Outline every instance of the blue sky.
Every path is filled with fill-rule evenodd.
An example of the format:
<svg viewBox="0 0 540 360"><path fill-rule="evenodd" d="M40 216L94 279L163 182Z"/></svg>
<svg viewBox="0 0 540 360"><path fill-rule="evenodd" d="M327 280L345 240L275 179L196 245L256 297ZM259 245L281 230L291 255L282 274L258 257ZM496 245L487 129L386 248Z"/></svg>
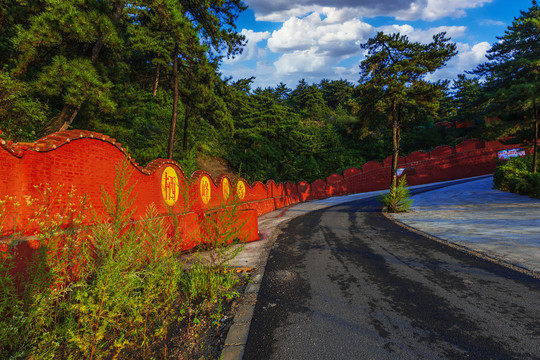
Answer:
<svg viewBox="0 0 540 360"><path fill-rule="evenodd" d="M253 87L273 87L282 81L292 88L296 87L299 80L304 79L309 83L317 83L324 79L345 79L356 84L359 78L359 65L364 56L360 46L378 31L406 34L412 41L429 42L434 34L445 30L457 45L459 54L450 61L446 67L430 75L429 79L454 79L459 74L485 61L485 53L518 15L520 10L526 10L532 5L532 0L295 0L244 0L249 8L240 17L237 23L238 30L246 36L248 43L242 54L234 59L225 60L221 67L222 75L237 80L255 76Z"/></svg>

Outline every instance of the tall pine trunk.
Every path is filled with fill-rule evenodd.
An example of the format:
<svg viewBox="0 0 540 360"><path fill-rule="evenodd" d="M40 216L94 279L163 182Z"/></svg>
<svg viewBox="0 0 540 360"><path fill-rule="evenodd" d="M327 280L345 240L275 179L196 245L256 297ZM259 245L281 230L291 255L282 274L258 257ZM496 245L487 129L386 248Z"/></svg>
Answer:
<svg viewBox="0 0 540 360"><path fill-rule="evenodd" d="M44 134L47 135L55 132L60 131L66 130L75 118L79 111L82 105L77 105L65 104L59 115L54 118L46 129Z"/></svg>
<svg viewBox="0 0 540 360"><path fill-rule="evenodd" d="M185 109L184 123L183 142L183 147L182 147L184 155L187 154L188 146L188 142L189 120L191 107L190 105L191 103L189 97L189 93L186 95L185 93L183 97ZM192 63L187 65L189 70L189 75L188 79L193 79L193 65Z"/></svg>
<svg viewBox="0 0 540 360"><path fill-rule="evenodd" d="M400 107L393 102L392 111L392 139L393 147L391 167L391 188L397 188L397 171L399 151L400 139L400 130L399 126L400 122Z"/></svg>
<svg viewBox="0 0 540 360"><path fill-rule="evenodd" d="M538 115L536 107L535 99L533 99L533 112L534 130L534 134L533 155L533 173L537 173L537 166L538 146L538 138L539 122Z"/></svg>
<svg viewBox="0 0 540 360"><path fill-rule="evenodd" d="M535 121L535 134L533 148L533 173L536 173L537 171L537 166L538 146L538 139L539 125L538 118L536 118Z"/></svg>
<svg viewBox="0 0 540 360"><path fill-rule="evenodd" d="M188 102L186 102L185 109L184 127L183 138L183 150L184 156L187 152L188 132L189 124L190 107Z"/></svg>
<svg viewBox="0 0 540 360"><path fill-rule="evenodd" d="M168 158L172 160L173 156L174 142L178 108L179 94L178 68L178 45L176 42L174 51L173 68L173 80L174 84L173 86L174 90L173 105L173 109L171 119L168 148Z"/></svg>
<svg viewBox="0 0 540 360"><path fill-rule="evenodd" d="M156 68L156 71L154 83L152 96L155 97L157 94L159 82L160 72L160 64L158 64Z"/></svg>

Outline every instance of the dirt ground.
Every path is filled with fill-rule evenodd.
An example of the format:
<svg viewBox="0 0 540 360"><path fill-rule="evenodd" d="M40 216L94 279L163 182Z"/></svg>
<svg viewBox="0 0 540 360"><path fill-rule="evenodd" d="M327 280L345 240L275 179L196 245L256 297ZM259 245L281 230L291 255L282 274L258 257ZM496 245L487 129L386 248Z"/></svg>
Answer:
<svg viewBox="0 0 540 360"><path fill-rule="evenodd" d="M225 300L222 301L219 321L212 318L212 314L217 314L218 303L211 303L205 304L203 312L197 317L198 321L183 321L172 326L167 342L166 351L164 346L156 347L154 353L154 358L159 359L192 360L212 360L219 359L229 330L248 281L244 273L237 274L242 281L233 290L239 293L240 297L229 301Z"/></svg>
<svg viewBox="0 0 540 360"><path fill-rule="evenodd" d="M238 174L234 170L224 159L220 158L216 158L203 156L199 156L197 160L199 165L199 169L206 171L210 173L215 180L219 175L224 174L229 176L231 180L237 178Z"/></svg>

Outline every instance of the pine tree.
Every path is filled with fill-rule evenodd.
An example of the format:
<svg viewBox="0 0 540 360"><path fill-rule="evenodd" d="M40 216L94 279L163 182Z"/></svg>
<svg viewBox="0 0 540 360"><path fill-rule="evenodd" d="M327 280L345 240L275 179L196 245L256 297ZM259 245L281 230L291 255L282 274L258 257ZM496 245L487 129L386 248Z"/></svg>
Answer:
<svg viewBox="0 0 540 360"><path fill-rule="evenodd" d="M429 83L424 77L445 65L448 60L457 53L455 44L449 42L444 33L434 35L432 43L424 44L416 42L410 42L407 37L399 34L387 35L381 32L360 47L368 51L368 56L361 64L360 95L357 99L356 109L364 116L375 121L384 117L388 117L392 125L392 141L393 145L391 173L391 188L395 188L397 184L397 178L396 171L400 145L401 131L407 120L413 119L414 114L420 112L436 112L439 100L448 82Z"/></svg>
<svg viewBox="0 0 540 360"><path fill-rule="evenodd" d="M299 81L297 86L291 93L289 99L293 106L304 118L308 118L315 121L321 121L326 119L329 113L329 109L324 101L323 94L317 85L314 84L308 85L306 81L303 79Z"/></svg>
<svg viewBox="0 0 540 360"><path fill-rule="evenodd" d="M457 121L467 121L474 120L479 121L483 120L486 113L486 106L487 106L482 89L482 84L478 78L469 78L463 74L459 74L457 79L454 82L452 88L454 95L452 99L452 104L455 108L455 112L453 119Z"/></svg>
<svg viewBox="0 0 540 360"><path fill-rule="evenodd" d="M328 107L335 111L338 107L338 106L347 107L349 106L349 102L352 97L354 86L346 80L331 80L323 79L319 84L325 101Z"/></svg>
<svg viewBox="0 0 540 360"><path fill-rule="evenodd" d="M533 172L536 172L536 164L538 149L538 138L540 95L540 46L540 8L535 0L532 0L532 6L526 11L521 11L521 15L513 20L512 24L491 48L486 55L489 61L477 67L473 73L485 77L487 81L484 87L488 98L493 99L490 103L489 111L496 114L522 113L521 123L532 127L532 134L529 138L533 143L534 162Z"/></svg>
<svg viewBox="0 0 540 360"><path fill-rule="evenodd" d="M11 77L8 73L0 70L0 136L13 141L33 141L42 130L47 123L47 107L42 104L31 96L31 90L27 84Z"/></svg>
<svg viewBox="0 0 540 360"><path fill-rule="evenodd" d="M105 111L114 110L115 106L110 91L112 85L103 69L103 59L100 55L104 49L111 51L112 57L123 45L120 27L125 1L104 2L100 1L62 0L50 0L45 5L42 11L31 16L24 22L18 24L16 34L12 41L18 54L14 71L18 75L25 75L29 79L37 79L32 83L36 90L51 98L53 105L61 110L48 126L46 132L50 133L69 126L80 110L84 102L92 102Z"/></svg>

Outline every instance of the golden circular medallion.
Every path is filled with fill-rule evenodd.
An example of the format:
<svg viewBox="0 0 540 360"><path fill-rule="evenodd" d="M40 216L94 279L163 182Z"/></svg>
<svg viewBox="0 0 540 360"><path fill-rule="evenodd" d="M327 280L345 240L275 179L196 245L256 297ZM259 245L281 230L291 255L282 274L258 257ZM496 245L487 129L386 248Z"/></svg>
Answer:
<svg viewBox="0 0 540 360"><path fill-rule="evenodd" d="M172 206L177 202L179 194L179 183L178 176L175 170L171 167L167 167L163 172L161 182L161 186L163 198L167 205Z"/></svg>
<svg viewBox="0 0 540 360"><path fill-rule="evenodd" d="M210 181L208 177L207 176L203 176L200 181L200 190L201 198L204 204L208 204L210 200L211 196L211 190Z"/></svg>
<svg viewBox="0 0 540 360"><path fill-rule="evenodd" d="M237 195L240 200L244 198L246 193L246 189L245 185L243 181L238 181L237 184L236 188Z"/></svg>
<svg viewBox="0 0 540 360"><path fill-rule="evenodd" d="M229 197L231 192L231 188L230 183L228 178L223 178L222 184L223 196L224 201L227 201Z"/></svg>

